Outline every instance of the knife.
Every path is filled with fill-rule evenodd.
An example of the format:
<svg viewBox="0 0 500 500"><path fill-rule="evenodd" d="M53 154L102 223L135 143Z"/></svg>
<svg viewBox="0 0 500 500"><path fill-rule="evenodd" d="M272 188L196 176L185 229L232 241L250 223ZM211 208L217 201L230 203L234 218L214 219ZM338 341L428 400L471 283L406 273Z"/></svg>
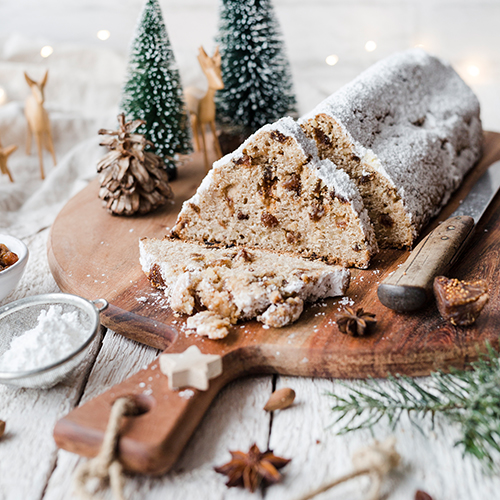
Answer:
<svg viewBox="0 0 500 500"><path fill-rule="evenodd" d="M457 210L436 228L414 248L410 256L397 270L386 278L378 287L377 293L380 300L383 305L399 312L407 312L421 308L432 295L433 280L436 276L445 274L449 268L453 265L471 237L479 220L496 194L500 186L500 160L490 166L474 185Z"/></svg>

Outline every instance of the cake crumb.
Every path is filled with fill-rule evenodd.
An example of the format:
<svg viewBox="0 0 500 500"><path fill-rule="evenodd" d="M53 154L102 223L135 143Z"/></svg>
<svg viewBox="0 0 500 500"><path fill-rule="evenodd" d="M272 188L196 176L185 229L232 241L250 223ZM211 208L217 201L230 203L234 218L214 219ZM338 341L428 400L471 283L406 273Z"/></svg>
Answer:
<svg viewBox="0 0 500 500"><path fill-rule="evenodd" d="M198 335L205 336L211 339L221 339L226 337L229 333L229 328L231 324L228 318L224 318L210 311L202 311L187 319L186 326L189 330L195 330Z"/></svg>
<svg viewBox="0 0 500 500"><path fill-rule="evenodd" d="M278 328L294 322L299 318L303 310L303 301L298 297L292 297L281 303L273 304L261 315L257 317L257 320L262 322L266 325Z"/></svg>

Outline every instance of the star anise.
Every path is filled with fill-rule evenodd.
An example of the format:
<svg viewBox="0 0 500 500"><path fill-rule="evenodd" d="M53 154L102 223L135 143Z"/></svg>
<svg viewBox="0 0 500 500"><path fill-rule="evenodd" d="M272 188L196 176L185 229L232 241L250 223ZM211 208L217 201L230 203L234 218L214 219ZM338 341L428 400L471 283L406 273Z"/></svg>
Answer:
<svg viewBox="0 0 500 500"><path fill-rule="evenodd" d="M259 449L256 444L253 444L247 453L239 451L230 451L232 457L231 461L219 467L213 468L216 472L227 475L229 479L226 483L227 487L243 486L251 492L254 492L260 485L271 484L279 482L282 476L278 469L280 469L290 462L290 459L275 456L271 450L262 453Z"/></svg>
<svg viewBox="0 0 500 500"><path fill-rule="evenodd" d="M356 312L350 307L346 306L343 312L336 316L336 321L337 325L341 333L347 334L353 336L363 336L366 332L367 328L372 324L376 324L375 314L366 312L362 308L358 308Z"/></svg>

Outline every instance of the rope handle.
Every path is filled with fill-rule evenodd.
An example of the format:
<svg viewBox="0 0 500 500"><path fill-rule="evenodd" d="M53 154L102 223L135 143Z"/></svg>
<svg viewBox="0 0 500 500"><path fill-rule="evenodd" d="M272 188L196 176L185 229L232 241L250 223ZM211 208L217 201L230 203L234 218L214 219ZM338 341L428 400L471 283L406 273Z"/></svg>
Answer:
<svg viewBox="0 0 500 500"><path fill-rule="evenodd" d="M122 466L118 458L118 445L121 425L124 417L137 414L139 409L136 402L130 397L121 397L116 400L112 406L110 415L100 451L95 457L79 465L75 473L74 480L75 491L78 496L84 500L95 500L95 495L89 492L87 484L90 480L94 479L98 480L97 490L103 489L109 481L115 500L125 500L123 493L123 485Z"/></svg>

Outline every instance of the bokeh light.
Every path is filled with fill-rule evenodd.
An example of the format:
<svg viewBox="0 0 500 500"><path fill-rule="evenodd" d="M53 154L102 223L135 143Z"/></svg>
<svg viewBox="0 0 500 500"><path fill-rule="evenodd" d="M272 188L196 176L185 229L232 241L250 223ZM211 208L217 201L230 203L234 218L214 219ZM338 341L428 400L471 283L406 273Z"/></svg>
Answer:
<svg viewBox="0 0 500 500"><path fill-rule="evenodd" d="M365 45L365 50L369 52L372 52L376 50L377 46L376 42L374 41L367 41Z"/></svg>
<svg viewBox="0 0 500 500"><path fill-rule="evenodd" d="M48 45L41 48L40 55L45 58L49 57L53 52L54 51L52 47Z"/></svg>
<svg viewBox="0 0 500 500"><path fill-rule="evenodd" d="M110 32L107 30L99 30L97 33L97 38L103 41L107 40L110 36Z"/></svg>
<svg viewBox="0 0 500 500"><path fill-rule="evenodd" d="M339 61L339 57L337 55L333 54L328 56L327 56L325 60L328 65L333 66Z"/></svg>

